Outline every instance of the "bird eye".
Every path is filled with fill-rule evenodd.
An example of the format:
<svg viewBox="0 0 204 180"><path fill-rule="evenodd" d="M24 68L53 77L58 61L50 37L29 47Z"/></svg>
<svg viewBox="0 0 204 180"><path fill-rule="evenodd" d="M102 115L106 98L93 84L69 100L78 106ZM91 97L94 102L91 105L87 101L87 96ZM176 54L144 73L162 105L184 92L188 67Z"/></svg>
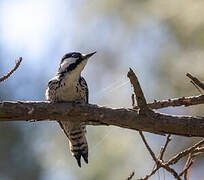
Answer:
<svg viewBox="0 0 204 180"><path fill-rule="evenodd" d="M77 58L79 56L75 53L73 53L72 56L73 58Z"/></svg>

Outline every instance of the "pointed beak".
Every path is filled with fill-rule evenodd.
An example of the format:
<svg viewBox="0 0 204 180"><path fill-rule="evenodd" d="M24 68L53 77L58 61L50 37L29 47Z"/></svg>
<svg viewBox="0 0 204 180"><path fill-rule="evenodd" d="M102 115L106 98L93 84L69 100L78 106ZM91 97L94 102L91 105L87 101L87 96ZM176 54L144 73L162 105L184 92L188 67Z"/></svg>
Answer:
<svg viewBox="0 0 204 180"><path fill-rule="evenodd" d="M87 59L94 55L96 52L97 51L94 52L89 54L83 55L83 59Z"/></svg>

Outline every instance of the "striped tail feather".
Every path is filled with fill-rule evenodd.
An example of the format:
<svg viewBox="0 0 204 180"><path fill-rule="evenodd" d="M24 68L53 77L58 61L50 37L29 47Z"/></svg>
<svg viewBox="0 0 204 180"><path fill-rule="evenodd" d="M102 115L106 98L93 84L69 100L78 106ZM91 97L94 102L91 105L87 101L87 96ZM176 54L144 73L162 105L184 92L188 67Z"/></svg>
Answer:
<svg viewBox="0 0 204 180"><path fill-rule="evenodd" d="M83 126L79 124L71 123L67 121L59 121L59 123L61 127L64 131L64 132L67 136L69 140L70 150L72 154L76 159L79 167L81 167L81 156L82 156L84 160L88 165L88 146L87 141L85 135L85 130L86 132L85 126Z"/></svg>

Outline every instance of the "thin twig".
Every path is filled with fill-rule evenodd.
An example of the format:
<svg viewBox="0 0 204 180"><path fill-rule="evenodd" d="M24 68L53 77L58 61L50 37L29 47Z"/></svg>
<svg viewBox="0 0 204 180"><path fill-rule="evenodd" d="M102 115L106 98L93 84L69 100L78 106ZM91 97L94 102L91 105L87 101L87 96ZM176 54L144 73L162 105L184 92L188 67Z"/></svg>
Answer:
<svg viewBox="0 0 204 180"><path fill-rule="evenodd" d="M184 177L185 180L189 180L190 173L192 164L194 163L194 158L198 156L199 155L204 153L204 149L203 147L201 148L197 147L199 148L196 148L193 152L189 154L189 157L186 163L185 168L183 171ZM181 174L182 176L182 173Z"/></svg>
<svg viewBox="0 0 204 180"><path fill-rule="evenodd" d="M204 153L204 147L201 147L197 148L193 151L192 156L193 158L203 153Z"/></svg>
<svg viewBox="0 0 204 180"><path fill-rule="evenodd" d="M147 180L158 171L161 167L162 166L158 166L154 169L153 169L151 173L147 175L143 178L137 179L140 180Z"/></svg>
<svg viewBox="0 0 204 180"><path fill-rule="evenodd" d="M172 158L166 163L164 164L171 165L172 165L176 163L182 158L190 153L191 153L198 147L203 145L204 143L204 139L203 139L197 143L193 146L179 153L175 156Z"/></svg>
<svg viewBox="0 0 204 180"><path fill-rule="evenodd" d="M168 134L166 138L166 140L164 146L161 147L159 155L157 158L158 159L162 161L163 163L163 157L164 153L166 150L168 144L171 140L170 136L172 135ZM154 171L154 170L157 166L157 165L156 163L153 167L152 171Z"/></svg>
<svg viewBox="0 0 204 180"><path fill-rule="evenodd" d="M139 131L139 133L146 147L153 159L158 165L159 163L159 162L154 153L151 149L146 140L144 136L142 131Z"/></svg>
<svg viewBox="0 0 204 180"><path fill-rule="evenodd" d="M166 141L163 147L162 146L160 153L161 151L159 158L161 160L163 160L164 152L165 152L169 142L171 141L171 134L168 134L166 140Z"/></svg>
<svg viewBox="0 0 204 180"><path fill-rule="evenodd" d="M203 83L199 80L197 80L199 79L193 76L189 73L187 73L186 76L190 78L193 82L203 90L204 90L204 83Z"/></svg>
<svg viewBox="0 0 204 180"><path fill-rule="evenodd" d="M127 75L130 80L130 81L133 86L134 92L136 97L137 103L140 109L141 109L147 106L147 103L144 95L139 82L135 74L131 68L130 68L128 73Z"/></svg>
<svg viewBox="0 0 204 180"><path fill-rule="evenodd" d="M190 172L191 168L190 168L185 172L184 179L185 180L189 180Z"/></svg>
<svg viewBox="0 0 204 180"><path fill-rule="evenodd" d="M187 160L183 170L179 175L180 177L184 174L185 174L184 177L186 176L187 172L193 163L193 160L191 155L193 154L190 153Z"/></svg>
<svg viewBox="0 0 204 180"><path fill-rule="evenodd" d="M151 103L148 103L147 106L152 109L158 109L170 107L184 106L187 107L189 106L203 104L204 102L204 95L197 95L199 96L184 97L171 99L159 101L155 101ZM139 107L138 106L134 106L134 109L139 109Z"/></svg>
<svg viewBox="0 0 204 180"><path fill-rule="evenodd" d="M19 66L22 60L22 57L20 57L15 65L13 69L4 76L0 77L0 82L4 81L5 80L11 76L16 70Z"/></svg>
<svg viewBox="0 0 204 180"><path fill-rule="evenodd" d="M126 180L131 180L135 174L135 172L133 171Z"/></svg>
<svg viewBox="0 0 204 180"><path fill-rule="evenodd" d="M172 168L167 165L166 165L162 163L162 167L168 171L170 173L178 180L182 180L179 176L179 174Z"/></svg>
<svg viewBox="0 0 204 180"><path fill-rule="evenodd" d="M193 81L190 81L198 91L200 94L204 94L203 93L199 87L200 86L196 85Z"/></svg>

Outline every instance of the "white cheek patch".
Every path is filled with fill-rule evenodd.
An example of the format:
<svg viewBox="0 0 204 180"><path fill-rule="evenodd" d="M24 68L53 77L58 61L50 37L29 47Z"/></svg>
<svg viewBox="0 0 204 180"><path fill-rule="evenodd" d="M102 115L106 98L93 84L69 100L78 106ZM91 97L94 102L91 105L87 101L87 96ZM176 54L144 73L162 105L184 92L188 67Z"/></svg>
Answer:
<svg viewBox="0 0 204 180"><path fill-rule="evenodd" d="M78 58L68 58L67 60L66 58L60 66L60 71L62 72L71 64L75 63L76 62Z"/></svg>

